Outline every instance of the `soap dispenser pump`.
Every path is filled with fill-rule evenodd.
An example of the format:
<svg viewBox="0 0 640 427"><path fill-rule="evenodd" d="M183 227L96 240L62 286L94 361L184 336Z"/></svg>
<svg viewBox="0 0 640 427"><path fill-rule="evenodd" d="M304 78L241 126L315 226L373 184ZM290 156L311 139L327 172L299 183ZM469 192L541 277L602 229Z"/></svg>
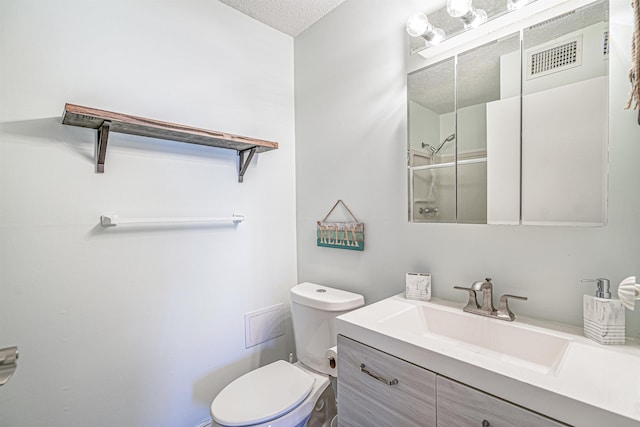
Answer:
<svg viewBox="0 0 640 427"><path fill-rule="evenodd" d="M624 307L621 301L611 299L610 284L610 280L603 278L595 279L583 279L581 283L596 283L596 288L595 295L584 295L583 300L584 335L600 344L610 345L621 344L625 344L625 312Z"/></svg>
<svg viewBox="0 0 640 427"><path fill-rule="evenodd" d="M595 296L599 298L607 299L611 299L610 285L610 281L605 278L599 278L595 279L582 279L581 283L596 283L596 289Z"/></svg>

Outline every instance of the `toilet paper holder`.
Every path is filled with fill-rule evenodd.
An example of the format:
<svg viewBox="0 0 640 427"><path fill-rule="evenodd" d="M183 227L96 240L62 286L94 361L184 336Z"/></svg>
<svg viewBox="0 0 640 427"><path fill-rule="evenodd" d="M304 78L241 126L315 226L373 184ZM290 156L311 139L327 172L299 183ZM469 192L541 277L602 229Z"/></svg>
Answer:
<svg viewBox="0 0 640 427"><path fill-rule="evenodd" d="M325 355L325 357L331 370L335 370L337 367L337 345L326 350Z"/></svg>
<svg viewBox="0 0 640 427"><path fill-rule="evenodd" d="M329 362L329 365L331 369L335 369L336 367L336 361L334 357L330 357L328 358Z"/></svg>
<svg viewBox="0 0 640 427"><path fill-rule="evenodd" d="M1 386L8 382L8 381L14 373L17 367L17 360L19 356L18 348L19 347L15 346L0 349L0 386Z"/></svg>

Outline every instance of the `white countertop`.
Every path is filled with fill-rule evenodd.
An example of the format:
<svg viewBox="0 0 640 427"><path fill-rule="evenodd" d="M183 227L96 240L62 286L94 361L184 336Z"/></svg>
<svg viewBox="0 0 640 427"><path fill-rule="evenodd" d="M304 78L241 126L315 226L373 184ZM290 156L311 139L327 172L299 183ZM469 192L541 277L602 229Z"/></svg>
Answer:
<svg viewBox="0 0 640 427"><path fill-rule="evenodd" d="M429 302L407 300L400 294L340 316L337 320L338 333L448 377L569 424L579 426L640 426L640 344L629 339L625 346L606 346L598 344L584 337L581 328L555 323L519 317L512 323L520 328L536 330L569 340L569 345L554 369L544 370L459 341L413 327L401 328L383 319L416 306L462 311L462 305L434 299ZM503 321L465 313L464 316L475 316L484 321L499 322Z"/></svg>

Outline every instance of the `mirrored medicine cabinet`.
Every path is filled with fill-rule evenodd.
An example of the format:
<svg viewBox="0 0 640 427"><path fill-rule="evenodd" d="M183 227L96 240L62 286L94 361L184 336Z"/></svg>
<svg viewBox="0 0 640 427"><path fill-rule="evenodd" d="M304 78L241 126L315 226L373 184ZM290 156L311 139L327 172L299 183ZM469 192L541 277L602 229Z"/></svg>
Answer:
<svg viewBox="0 0 640 427"><path fill-rule="evenodd" d="M409 221L423 223L447 223L599 226L606 224L608 151L608 1L601 0L555 17L544 20L485 44L459 53L408 75L408 145Z"/></svg>

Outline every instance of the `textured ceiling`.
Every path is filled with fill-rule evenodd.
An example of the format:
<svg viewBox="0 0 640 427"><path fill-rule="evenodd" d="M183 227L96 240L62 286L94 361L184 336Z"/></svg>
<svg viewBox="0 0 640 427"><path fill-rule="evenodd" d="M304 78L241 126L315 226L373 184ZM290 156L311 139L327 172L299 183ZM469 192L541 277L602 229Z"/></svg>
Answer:
<svg viewBox="0 0 640 427"><path fill-rule="evenodd" d="M346 0L220 0L220 1L249 16L273 28L291 36L295 37L312 25L336 7Z"/></svg>

